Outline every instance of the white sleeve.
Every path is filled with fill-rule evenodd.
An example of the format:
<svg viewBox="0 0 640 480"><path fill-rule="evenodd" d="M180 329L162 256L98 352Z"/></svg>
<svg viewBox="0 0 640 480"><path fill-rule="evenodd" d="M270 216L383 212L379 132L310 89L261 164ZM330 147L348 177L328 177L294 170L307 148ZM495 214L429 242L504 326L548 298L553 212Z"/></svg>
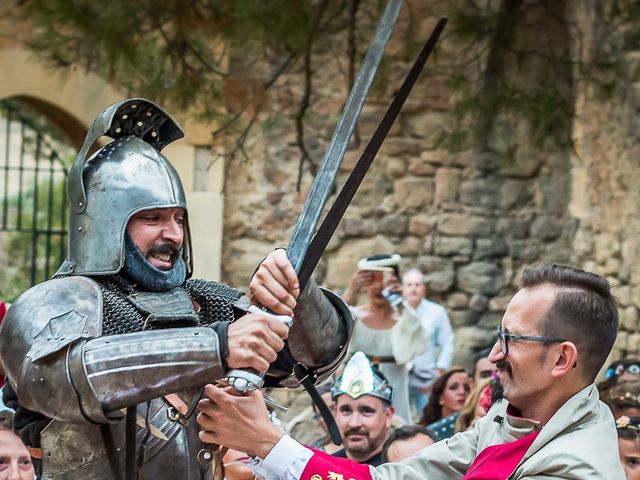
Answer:
<svg viewBox="0 0 640 480"><path fill-rule="evenodd" d="M255 475L266 480L299 480L309 460L313 455L312 451L296 441L288 435L284 435L267 455L264 460L258 459L253 460L250 465Z"/></svg>

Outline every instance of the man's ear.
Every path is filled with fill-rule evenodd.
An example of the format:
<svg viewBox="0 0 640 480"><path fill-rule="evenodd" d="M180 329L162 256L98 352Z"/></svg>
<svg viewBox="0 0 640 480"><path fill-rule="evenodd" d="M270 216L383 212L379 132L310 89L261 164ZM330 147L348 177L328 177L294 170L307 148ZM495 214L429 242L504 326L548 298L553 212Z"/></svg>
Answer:
<svg viewBox="0 0 640 480"><path fill-rule="evenodd" d="M551 374L556 378L562 377L570 373L577 366L578 356L577 348L573 342L566 341L561 343L556 347L555 352L554 363L552 367Z"/></svg>
<svg viewBox="0 0 640 480"><path fill-rule="evenodd" d="M386 420L387 426L390 428L392 419L395 413L395 409L393 405L391 405L385 410Z"/></svg>

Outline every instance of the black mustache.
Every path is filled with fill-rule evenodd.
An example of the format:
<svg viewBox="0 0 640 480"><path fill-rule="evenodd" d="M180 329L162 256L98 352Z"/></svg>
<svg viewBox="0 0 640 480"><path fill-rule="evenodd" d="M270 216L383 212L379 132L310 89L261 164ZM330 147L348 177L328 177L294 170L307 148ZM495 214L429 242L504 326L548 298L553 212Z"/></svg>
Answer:
<svg viewBox="0 0 640 480"><path fill-rule="evenodd" d="M504 360L499 360L501 361L496 362L496 367L498 370L502 370L506 372L509 376L511 379L512 377L512 369L508 361Z"/></svg>
<svg viewBox="0 0 640 480"><path fill-rule="evenodd" d="M161 243L155 243L149 248L148 255L154 256L159 255L166 254L170 255L172 260L176 258L180 254L180 249L175 245L171 243L167 242Z"/></svg>
<svg viewBox="0 0 640 480"><path fill-rule="evenodd" d="M356 428L352 429L349 429L344 432L344 436L355 435L357 435L368 436L368 432L364 430Z"/></svg>

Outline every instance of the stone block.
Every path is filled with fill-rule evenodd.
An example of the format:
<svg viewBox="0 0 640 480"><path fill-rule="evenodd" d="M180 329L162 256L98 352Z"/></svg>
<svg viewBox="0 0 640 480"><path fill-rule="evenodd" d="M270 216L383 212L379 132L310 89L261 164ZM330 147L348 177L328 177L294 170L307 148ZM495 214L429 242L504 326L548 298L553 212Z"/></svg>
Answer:
<svg viewBox="0 0 640 480"><path fill-rule="evenodd" d="M451 157L451 155L449 152L436 150L426 150L421 152L420 159L423 163L430 164L437 167L448 164Z"/></svg>
<svg viewBox="0 0 640 480"><path fill-rule="evenodd" d="M416 267L420 269L425 275L425 282L429 291L436 292L447 292L454 283L455 275L453 263L449 260L433 256L422 256L417 259L416 263Z"/></svg>
<svg viewBox="0 0 640 480"><path fill-rule="evenodd" d="M471 297L469 301L469 308L474 311L478 312L482 312L486 311L488 307L489 301L488 297L484 295L478 293L474 293Z"/></svg>
<svg viewBox="0 0 640 480"><path fill-rule="evenodd" d="M500 325L502 319L502 315L497 313L486 313L481 315L477 325L481 327L485 328L495 334L496 330L496 327Z"/></svg>
<svg viewBox="0 0 640 480"><path fill-rule="evenodd" d="M414 158L410 160L408 168L408 172L413 175L424 176L432 176L436 173L436 168L433 164L427 163L420 158Z"/></svg>
<svg viewBox="0 0 640 480"><path fill-rule="evenodd" d="M502 182L500 189L500 207L504 210L508 210L520 208L531 201L532 196L530 190L530 182L519 180L511 180L507 179Z"/></svg>
<svg viewBox="0 0 640 480"><path fill-rule="evenodd" d="M619 304L624 307L630 305L631 301L631 287L627 285L621 285L614 287L613 292Z"/></svg>
<svg viewBox="0 0 640 480"><path fill-rule="evenodd" d="M456 336L459 328L466 327L476 325L478 316L477 312L466 310L454 310L448 312L450 322L453 328L456 329Z"/></svg>
<svg viewBox="0 0 640 480"><path fill-rule="evenodd" d="M443 256L460 255L468 256L472 250L472 241L470 238L462 237L453 237L439 236L435 238L434 247L434 254Z"/></svg>
<svg viewBox="0 0 640 480"><path fill-rule="evenodd" d="M529 240L515 240L510 242L509 243L509 250L513 260L525 263L532 263L538 260L540 257L542 249L540 243Z"/></svg>
<svg viewBox="0 0 640 480"><path fill-rule="evenodd" d="M341 223L341 229L346 237L356 237L371 236L375 234L377 229L376 223L373 219L355 218L344 218Z"/></svg>
<svg viewBox="0 0 640 480"><path fill-rule="evenodd" d="M408 231L409 220L406 216L400 215L395 215L391 214L384 217L378 222L378 233L386 235L393 235L404 236Z"/></svg>
<svg viewBox="0 0 640 480"><path fill-rule="evenodd" d="M407 168L407 162L403 158L393 157L386 157L381 159L384 166L384 170L386 175L391 178L400 178L405 175Z"/></svg>
<svg viewBox="0 0 640 480"><path fill-rule="evenodd" d="M469 298L467 294L460 292L455 292L447 297L447 306L449 309L458 310L466 308L468 306Z"/></svg>
<svg viewBox="0 0 640 480"><path fill-rule="evenodd" d="M463 327L456 330L454 343L456 351L461 351L470 352L482 349L493 343L495 339L495 333L485 329L473 326Z"/></svg>
<svg viewBox="0 0 640 480"><path fill-rule="evenodd" d="M496 225L496 232L502 235L515 239L525 239L529 237L530 222L525 219L515 219L506 217L508 218L500 218Z"/></svg>
<svg viewBox="0 0 640 480"><path fill-rule="evenodd" d="M606 260L617 255L620 251L620 243L615 234L608 232L601 232L595 236L595 261L601 264L606 263Z"/></svg>
<svg viewBox="0 0 640 480"><path fill-rule="evenodd" d="M628 332L623 331L619 331L616 340L614 344L614 348L621 350L626 350L628 342L629 334Z"/></svg>
<svg viewBox="0 0 640 480"><path fill-rule="evenodd" d="M446 122L447 118L447 114L433 111L424 111L417 113L404 116L405 132L414 137L419 138L423 138L432 136L434 132L438 131Z"/></svg>
<svg viewBox="0 0 640 480"><path fill-rule="evenodd" d="M397 251L400 255L405 256L415 256L420 254L422 250L423 241L419 238L412 236L407 236L402 240L398 246Z"/></svg>
<svg viewBox="0 0 640 480"><path fill-rule="evenodd" d="M419 156L423 148L422 142L418 140L404 137L387 137L380 149L380 153L384 155L397 156L407 155L414 156Z"/></svg>
<svg viewBox="0 0 640 480"><path fill-rule="evenodd" d="M459 213L446 213L440 215L438 222L438 230L442 235L459 236L465 236L470 235L486 237L491 235L493 228L492 221L486 218L477 216L472 216Z"/></svg>
<svg viewBox="0 0 640 480"><path fill-rule="evenodd" d="M421 177L407 177L394 181L394 199L400 211L423 208L429 207L433 200L433 180Z"/></svg>
<svg viewBox="0 0 640 480"><path fill-rule="evenodd" d="M499 313L504 313L512 297L510 294L506 296L500 296L491 298L489 302L489 311Z"/></svg>
<svg viewBox="0 0 640 480"><path fill-rule="evenodd" d="M484 262L475 262L468 265L458 268L457 275L457 285L462 290L472 294L477 292L489 295L495 295L502 287L504 282L501 268L492 263Z"/></svg>
<svg viewBox="0 0 640 480"><path fill-rule="evenodd" d="M629 356L636 356L640 350L640 333L635 333L628 336L626 349Z"/></svg>
<svg viewBox="0 0 640 480"><path fill-rule="evenodd" d="M489 209L495 209L499 208L499 195L496 194L496 186L500 181L499 177L493 176L487 177L476 177L462 183L459 189L459 198L461 203L465 205L477 207L483 207Z"/></svg>
<svg viewBox="0 0 640 480"><path fill-rule="evenodd" d="M500 172L504 177L525 178L532 178L536 175L544 161L544 155L540 154L530 154L526 155L519 155L511 156L508 161L502 161L500 167Z"/></svg>
<svg viewBox="0 0 640 480"><path fill-rule="evenodd" d="M559 236L562 231L562 227L556 219L548 216L540 216L533 221L531 225L531 236L532 236L546 242L553 241Z"/></svg>
<svg viewBox="0 0 640 480"><path fill-rule="evenodd" d="M638 309L634 306L628 306L630 307L623 308L620 317L621 323L621 327L625 330L631 332L635 332L639 330L638 317Z"/></svg>
<svg viewBox="0 0 640 480"><path fill-rule="evenodd" d="M461 173L459 169L442 167L444 168L438 168L435 175L435 186L434 203L436 206L445 203L451 203L456 201L459 188L460 185Z"/></svg>
<svg viewBox="0 0 640 480"><path fill-rule="evenodd" d="M420 213L411 217L409 221L409 233L414 235L423 236L429 234L432 230L436 221L432 215L424 214Z"/></svg>
<svg viewBox="0 0 640 480"><path fill-rule="evenodd" d="M507 243L503 237L499 236L494 236L491 238L478 238L475 242L474 259L481 259L495 257L501 257L508 254L509 249Z"/></svg>

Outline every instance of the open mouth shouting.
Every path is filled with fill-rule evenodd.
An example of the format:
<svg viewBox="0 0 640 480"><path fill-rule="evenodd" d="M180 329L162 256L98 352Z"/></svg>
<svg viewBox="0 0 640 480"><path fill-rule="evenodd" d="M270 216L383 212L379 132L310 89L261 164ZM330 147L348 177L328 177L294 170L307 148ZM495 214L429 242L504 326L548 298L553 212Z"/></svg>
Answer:
<svg viewBox="0 0 640 480"><path fill-rule="evenodd" d="M180 252L176 246L167 242L160 244L153 244L147 253L146 258L149 263L160 270L170 270L174 263Z"/></svg>

